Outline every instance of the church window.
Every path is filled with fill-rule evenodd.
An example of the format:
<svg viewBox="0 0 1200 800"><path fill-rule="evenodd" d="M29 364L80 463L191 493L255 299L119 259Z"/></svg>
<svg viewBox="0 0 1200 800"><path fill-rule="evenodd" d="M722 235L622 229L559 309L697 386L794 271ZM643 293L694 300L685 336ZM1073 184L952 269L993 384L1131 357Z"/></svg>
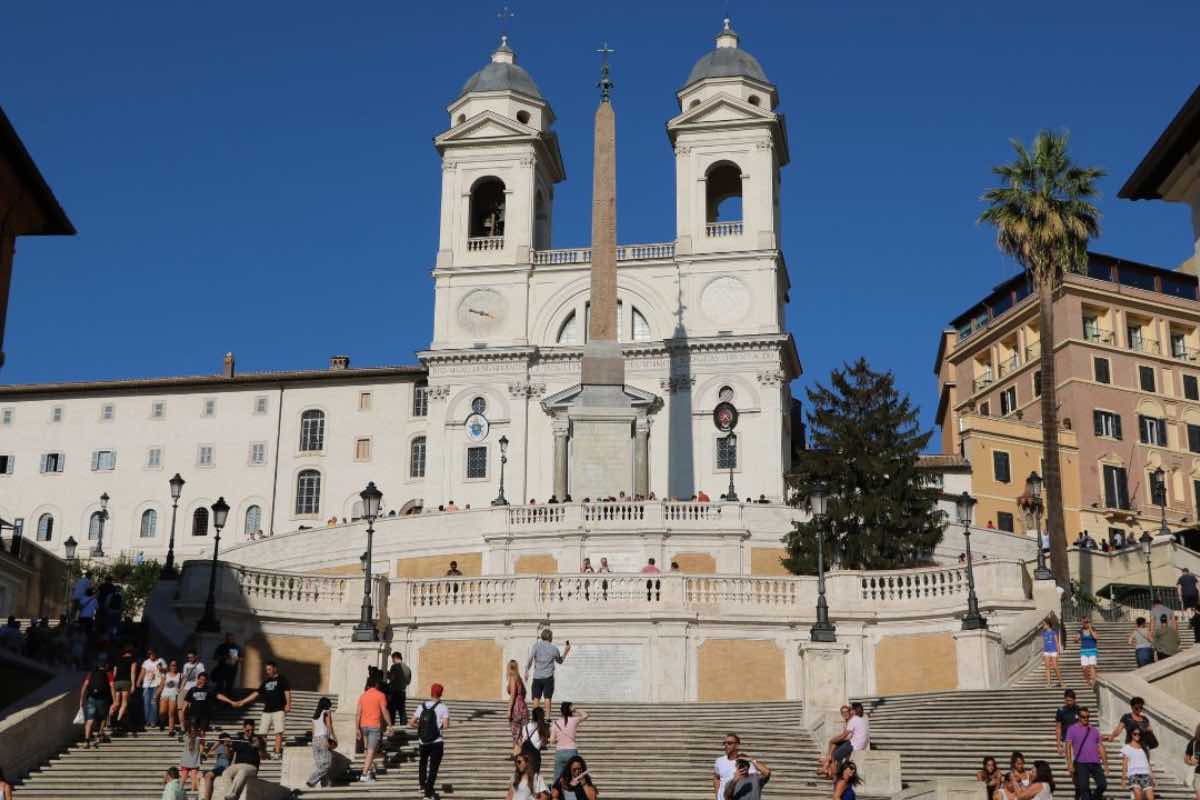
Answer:
<svg viewBox="0 0 1200 800"><path fill-rule="evenodd" d="M650 328L648 322L645 317L637 308L632 308L632 337L633 341L645 341L651 338Z"/></svg>
<svg viewBox="0 0 1200 800"><path fill-rule="evenodd" d="M192 536L206 536L208 532L208 510L204 507L199 507L193 512L192 527Z"/></svg>
<svg viewBox="0 0 1200 800"><path fill-rule="evenodd" d="M487 177L476 182L471 191L470 200L470 221L469 236L473 238L484 237L500 237L504 235L505 212L505 185L499 178Z"/></svg>
<svg viewBox="0 0 1200 800"><path fill-rule="evenodd" d="M487 479L487 446L474 446L467 448L466 457L466 479Z"/></svg>
<svg viewBox="0 0 1200 800"><path fill-rule="evenodd" d="M157 512L152 509L146 509L141 516L140 529L140 538L152 538L156 536L157 520Z"/></svg>
<svg viewBox="0 0 1200 800"><path fill-rule="evenodd" d="M758 106L761 104L761 98L757 95L752 95L748 96L748 101L751 105Z"/></svg>
<svg viewBox="0 0 1200 800"><path fill-rule="evenodd" d="M410 478L424 478L426 470L426 437L422 436L418 436L413 439L410 445Z"/></svg>
<svg viewBox="0 0 1200 800"><path fill-rule="evenodd" d="M52 537L54 525L54 519L52 515L48 513L44 513L39 517L36 535L37 541L44 542L50 541Z"/></svg>
<svg viewBox="0 0 1200 800"><path fill-rule="evenodd" d="M717 439L717 470L728 470L737 468L737 446L736 441L731 442L729 436L722 436Z"/></svg>
<svg viewBox="0 0 1200 800"><path fill-rule="evenodd" d="M104 516L102 511L96 511L91 514L89 519L88 536L88 540L98 540L103 523Z"/></svg>
<svg viewBox="0 0 1200 800"><path fill-rule="evenodd" d="M518 121L523 124L528 124L531 118L529 112L522 110L518 111L516 116Z"/></svg>
<svg viewBox="0 0 1200 800"><path fill-rule="evenodd" d="M414 385L412 416L417 417L424 417L428 415L428 385L423 382Z"/></svg>
<svg viewBox="0 0 1200 800"><path fill-rule="evenodd" d="M472 400L471 407L473 413L480 414L484 414L487 409L487 404L485 398L481 397L477 397Z"/></svg>
<svg viewBox="0 0 1200 800"><path fill-rule="evenodd" d="M262 511L260 505L251 505L246 509L244 523L244 533L251 534L261 529Z"/></svg>
<svg viewBox="0 0 1200 800"><path fill-rule="evenodd" d="M564 320L559 328L556 339L556 343L562 345L575 345L579 344L579 326L576 311L571 311Z"/></svg>
<svg viewBox="0 0 1200 800"><path fill-rule="evenodd" d="M311 409L302 413L301 419L300 452L315 452L323 450L323 444L325 421L325 414L319 410Z"/></svg>
<svg viewBox="0 0 1200 800"><path fill-rule="evenodd" d="M733 388L729 385L721 387L718 393L718 399L722 402L732 402L735 396Z"/></svg>
<svg viewBox="0 0 1200 800"><path fill-rule="evenodd" d="M318 470L302 470L297 477L297 484L295 510L296 515L318 514L320 509L320 501L321 476Z"/></svg>
<svg viewBox="0 0 1200 800"><path fill-rule="evenodd" d="M737 165L727 161L722 161L710 168L706 176L706 222L712 223L742 220L742 191L741 170Z"/></svg>

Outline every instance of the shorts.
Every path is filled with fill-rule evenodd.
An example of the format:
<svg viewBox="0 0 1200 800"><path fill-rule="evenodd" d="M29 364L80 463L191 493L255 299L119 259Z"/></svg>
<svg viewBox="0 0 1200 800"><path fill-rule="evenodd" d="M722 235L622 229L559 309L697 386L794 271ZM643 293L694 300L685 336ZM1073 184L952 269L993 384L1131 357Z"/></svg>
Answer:
<svg viewBox="0 0 1200 800"><path fill-rule="evenodd" d="M220 777L226 769L228 765L220 765L205 769L202 770L207 773L211 773L214 778Z"/></svg>
<svg viewBox="0 0 1200 800"><path fill-rule="evenodd" d="M1128 776L1129 785L1132 787L1136 787L1144 789L1152 787L1151 776L1147 774L1137 774Z"/></svg>
<svg viewBox="0 0 1200 800"><path fill-rule="evenodd" d="M1051 659L1056 661L1058 659L1059 653L1056 651L1042 651L1043 658Z"/></svg>
<svg viewBox="0 0 1200 800"><path fill-rule="evenodd" d="M175 702L179 699L178 690L163 690L159 699L164 702Z"/></svg>
<svg viewBox="0 0 1200 800"><path fill-rule="evenodd" d="M113 689L118 692L129 692L133 686L130 680L116 680L113 684Z"/></svg>
<svg viewBox="0 0 1200 800"><path fill-rule="evenodd" d="M374 751L378 751L381 738L382 728L367 727L362 729L363 733L365 749Z"/></svg>
<svg viewBox="0 0 1200 800"><path fill-rule="evenodd" d="M1183 594L1181 598L1183 609L1195 609L1200 603L1200 596L1195 595Z"/></svg>
<svg viewBox="0 0 1200 800"><path fill-rule="evenodd" d="M87 697L85 704L85 720L90 721L104 721L107 717L111 706L110 702L102 698Z"/></svg>
<svg viewBox="0 0 1200 800"><path fill-rule="evenodd" d="M838 744L834 750L832 756L833 760L839 763L844 761L849 758L853 751L853 747L850 741L848 740Z"/></svg>
<svg viewBox="0 0 1200 800"><path fill-rule="evenodd" d="M1096 667L1098 656L1094 655L1080 655L1080 663L1082 667L1089 667L1087 666Z"/></svg>
<svg viewBox="0 0 1200 800"><path fill-rule="evenodd" d="M554 693L555 680L552 676L547 678L534 678L532 682L531 693L532 699L537 700L544 697L548 700L552 698Z"/></svg>
<svg viewBox="0 0 1200 800"><path fill-rule="evenodd" d="M269 712L263 711L260 718L258 734L264 736L268 735L273 728L275 733L284 734L285 724L285 712L281 711Z"/></svg>

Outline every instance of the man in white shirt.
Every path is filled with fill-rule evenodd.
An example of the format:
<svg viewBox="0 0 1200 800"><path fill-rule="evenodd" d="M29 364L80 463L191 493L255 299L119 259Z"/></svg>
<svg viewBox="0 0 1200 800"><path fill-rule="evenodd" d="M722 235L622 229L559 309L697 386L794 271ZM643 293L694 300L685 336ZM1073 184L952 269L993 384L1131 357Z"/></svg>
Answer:
<svg viewBox="0 0 1200 800"><path fill-rule="evenodd" d="M165 661L157 656L153 649L148 649L146 659L140 664L140 683L142 691L144 726L148 729L158 724L158 703L157 692L167 668Z"/></svg>
<svg viewBox="0 0 1200 800"><path fill-rule="evenodd" d="M750 762L748 774L755 775L759 772L751 759L740 753L740 737L735 733L726 733L723 742L724 755L715 759L712 783L716 800L723 800L726 785L737 775L737 762L742 759Z"/></svg>
<svg viewBox="0 0 1200 800"><path fill-rule="evenodd" d="M854 752L865 750L869 748L869 722L866 718L863 704L855 701L851 706L853 714L847 722L847 729L850 734L849 740Z"/></svg>
<svg viewBox="0 0 1200 800"><path fill-rule="evenodd" d="M440 683L434 683L431 687L431 699L420 703L408 725L417 729L419 744L419 753L418 776L423 798L430 800L435 797L437 775L444 753L444 732L449 726L449 711L442 699L444 688ZM433 711L436 729L429 729L422 725L422 717L427 709Z"/></svg>

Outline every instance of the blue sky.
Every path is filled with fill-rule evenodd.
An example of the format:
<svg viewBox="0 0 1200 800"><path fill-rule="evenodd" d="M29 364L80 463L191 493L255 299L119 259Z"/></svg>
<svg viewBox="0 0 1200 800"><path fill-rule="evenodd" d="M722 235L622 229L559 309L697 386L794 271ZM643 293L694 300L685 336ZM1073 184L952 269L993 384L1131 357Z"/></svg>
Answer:
<svg viewBox="0 0 1200 800"><path fill-rule="evenodd" d="M234 350L240 370L322 367L331 353L350 353L355 364L409 363L429 341L440 166L430 139L447 125L444 108L497 43L496 3L355 2L151 3L131 1L111 4L15 3L6 8L0 63L0 101L80 232L73 238L20 240L0 381L15 382L218 372L224 351ZM793 391L859 355L895 372L930 426L937 398L932 367L938 332L948 320L1016 269L996 252L990 231L974 225L992 165L1010 158L1009 137L1028 139L1040 128L1070 129L1078 161L1105 166L1103 235L1094 249L1174 267L1191 252L1190 223L1184 206L1118 200L1115 192L1196 85L1200 3L1063 0L1054 3L870 2L560 2L512 0L511 43L555 109L568 175L556 198L554 241L559 248L587 244L597 44L605 38L613 45L619 164L619 232L622 243L674 238L673 161L663 124L677 111L673 93L711 43L727 4L743 41L778 87L788 121L792 161L783 174L784 246L793 286L789 318L806 372Z"/></svg>

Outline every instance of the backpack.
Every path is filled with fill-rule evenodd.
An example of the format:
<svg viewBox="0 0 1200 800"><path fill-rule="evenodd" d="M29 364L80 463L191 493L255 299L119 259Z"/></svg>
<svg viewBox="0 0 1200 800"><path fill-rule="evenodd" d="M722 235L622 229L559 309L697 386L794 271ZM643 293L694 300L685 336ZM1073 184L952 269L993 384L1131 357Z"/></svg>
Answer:
<svg viewBox="0 0 1200 800"><path fill-rule="evenodd" d="M120 614L123 607L123 597L119 591L114 591L108 597L106 605L106 609L111 613Z"/></svg>
<svg viewBox="0 0 1200 800"><path fill-rule="evenodd" d="M431 706L427 703L423 704L418 720L417 733L420 744L431 744L437 741L441 736L436 710L442 701L438 700Z"/></svg>

